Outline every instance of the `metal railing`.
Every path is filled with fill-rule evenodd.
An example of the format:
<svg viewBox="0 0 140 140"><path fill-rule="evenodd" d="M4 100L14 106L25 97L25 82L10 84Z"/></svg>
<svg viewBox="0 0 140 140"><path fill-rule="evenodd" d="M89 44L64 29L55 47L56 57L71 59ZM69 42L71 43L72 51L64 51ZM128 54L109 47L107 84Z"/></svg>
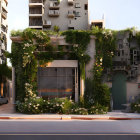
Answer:
<svg viewBox="0 0 140 140"><path fill-rule="evenodd" d="M43 3L43 1L41 0L30 0L29 3Z"/></svg>

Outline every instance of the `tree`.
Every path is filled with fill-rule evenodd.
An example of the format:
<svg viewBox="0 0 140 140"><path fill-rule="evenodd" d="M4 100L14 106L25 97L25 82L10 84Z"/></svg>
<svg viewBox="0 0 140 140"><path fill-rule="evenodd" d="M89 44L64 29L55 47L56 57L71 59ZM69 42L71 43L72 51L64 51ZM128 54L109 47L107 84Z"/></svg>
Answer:
<svg viewBox="0 0 140 140"><path fill-rule="evenodd" d="M10 79L12 78L12 71L10 67L9 67L5 64L0 64L0 81L1 91L0 92L2 97L3 95L3 86L6 81L7 78Z"/></svg>

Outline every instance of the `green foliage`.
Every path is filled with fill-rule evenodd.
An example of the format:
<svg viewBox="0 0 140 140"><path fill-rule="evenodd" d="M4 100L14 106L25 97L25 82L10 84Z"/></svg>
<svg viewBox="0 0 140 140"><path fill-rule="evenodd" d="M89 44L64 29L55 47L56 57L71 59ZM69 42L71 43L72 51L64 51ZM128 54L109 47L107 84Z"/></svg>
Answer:
<svg viewBox="0 0 140 140"><path fill-rule="evenodd" d="M17 37L17 36L21 37L22 41L20 42L13 42L12 45L12 53L6 53L6 55L11 61L14 68L15 66L15 70L16 80L15 79L16 87L16 100L23 102L25 97L28 97L29 92L26 92L26 85L31 85L31 90L33 94L37 94L37 67L42 66L46 66L46 63L53 61L55 59L61 59L67 54L63 52L63 49L58 47L58 51L60 51L59 53L55 53L56 50L57 49L50 45L50 39L49 35L53 33L52 32L36 30L27 28L23 31L12 31L11 34L12 37ZM74 45L71 51L74 52L69 55L74 54L75 59L78 59L80 63L81 76L84 80L85 78L85 65L90 59L89 55L86 54L86 52L87 46L90 40L90 35L88 32L84 31L65 31L61 34L66 36L66 42L72 44L70 43L74 43ZM54 27L55 31L58 35L59 30L58 27ZM41 49L41 48L46 51L37 51ZM70 37L71 40L72 38L72 42L68 41Z"/></svg>
<svg viewBox="0 0 140 140"><path fill-rule="evenodd" d="M131 103L131 112L133 112L140 113L140 99L134 103Z"/></svg>
<svg viewBox="0 0 140 140"><path fill-rule="evenodd" d="M21 30L16 30L18 31L12 30L11 32L11 36L14 37L18 36L22 36L23 31Z"/></svg>
<svg viewBox="0 0 140 140"><path fill-rule="evenodd" d="M107 68L111 68L112 66L112 59L116 50L116 36L117 32L111 30L101 29L100 29L96 27L94 28L93 28L92 32L96 37L96 64L103 66L101 67L105 69ZM102 62L99 60L102 59Z"/></svg>
<svg viewBox="0 0 140 140"><path fill-rule="evenodd" d="M85 80L85 64L86 64L90 61L90 57L86 52L88 45L90 41L90 33L86 31L72 30L68 30L70 31L66 31L61 34L66 36L66 42L73 45L72 50L79 61L80 65L80 72L81 78Z"/></svg>
<svg viewBox="0 0 140 140"><path fill-rule="evenodd" d="M107 111L106 107L100 105L94 106L93 106L90 108L81 107L81 106L66 98L62 99L58 98L46 100L44 100L41 98L31 97L33 98L25 98L24 102L17 101L16 108L18 112L28 114L34 114L49 113L66 114L77 114L81 115L96 114L103 114L107 113Z"/></svg>
<svg viewBox="0 0 140 140"><path fill-rule="evenodd" d="M60 28L58 26L54 26L54 32L59 32Z"/></svg>
<svg viewBox="0 0 140 140"><path fill-rule="evenodd" d="M0 83L5 82L6 82L6 78L11 79L12 77L12 69L5 64L0 64Z"/></svg>
<svg viewBox="0 0 140 140"><path fill-rule="evenodd" d="M89 111L90 114L106 114L108 111L108 107L103 106L99 104L95 104L97 105L92 106Z"/></svg>
<svg viewBox="0 0 140 140"><path fill-rule="evenodd" d="M110 108L110 91L107 85L103 84L102 80L103 72L108 68L112 69L112 59L116 50L116 32L114 31L102 29L97 28L99 27L94 27L91 32L92 34L96 36L96 50L95 63L91 72L92 72L93 77L90 78L92 79L87 79L86 82L85 100L85 102L87 106L91 106L94 104L99 104L106 107Z"/></svg>
<svg viewBox="0 0 140 140"><path fill-rule="evenodd" d="M29 94L26 90L26 85L31 85L31 92L34 94L38 93L37 92L37 74L38 62L38 58L40 61L39 54L37 58L36 59L36 54L35 52L37 51L38 47L42 47L47 48L50 52L52 51L48 49L50 46L50 37L45 32L37 30L30 29L26 29L23 31L16 31L18 32L12 31L11 36L13 37L17 36L22 38L22 42L13 42L12 45L12 53L8 53L7 51L6 56L11 59L12 64L15 69L15 73L16 79L15 78L16 90L16 100L22 101L23 102L25 97L26 97L30 96L27 94ZM48 62L50 59L46 61Z"/></svg>
<svg viewBox="0 0 140 140"><path fill-rule="evenodd" d="M137 32L136 37L138 43L140 46L140 32Z"/></svg>

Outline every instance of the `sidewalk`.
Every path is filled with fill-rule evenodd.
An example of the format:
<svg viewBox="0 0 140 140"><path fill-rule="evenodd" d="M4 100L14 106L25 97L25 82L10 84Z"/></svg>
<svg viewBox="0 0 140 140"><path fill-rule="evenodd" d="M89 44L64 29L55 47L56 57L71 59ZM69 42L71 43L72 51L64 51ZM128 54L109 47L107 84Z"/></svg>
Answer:
<svg viewBox="0 0 140 140"><path fill-rule="evenodd" d="M136 113L124 113L120 111L107 112L109 113L102 115L65 115L49 114L32 115L17 113L14 112L14 107L12 103L10 101L9 103L4 105L0 106L0 121L1 119L6 120L6 119L11 120L140 120L140 114Z"/></svg>
<svg viewBox="0 0 140 140"><path fill-rule="evenodd" d="M0 114L0 119L4 119L19 120L23 120L21 119L28 120L140 120L140 114L135 113L131 113L115 112L108 112L107 114L103 115L57 115L49 114L33 115L28 115L15 113L13 114Z"/></svg>

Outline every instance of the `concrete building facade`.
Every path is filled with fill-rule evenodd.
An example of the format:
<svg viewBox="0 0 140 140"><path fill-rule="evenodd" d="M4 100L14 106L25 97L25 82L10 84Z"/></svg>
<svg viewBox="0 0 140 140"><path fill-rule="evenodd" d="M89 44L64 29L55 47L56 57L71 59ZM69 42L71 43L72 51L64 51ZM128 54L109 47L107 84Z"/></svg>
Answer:
<svg viewBox="0 0 140 140"><path fill-rule="evenodd" d="M66 30L70 29L79 30L87 30L89 25L88 20L88 0L29 0L29 27L31 28L47 30L53 30L54 26L58 26L60 29L61 30Z"/></svg>
<svg viewBox="0 0 140 140"><path fill-rule="evenodd" d="M2 64L6 62L6 58L3 56L3 53L6 49L7 51L7 31L8 27L7 20L7 13L8 13L7 9L8 1L6 0L0 0L0 64Z"/></svg>
<svg viewBox="0 0 140 140"><path fill-rule="evenodd" d="M116 43L117 47L115 55L113 59L113 73L111 74L108 70L108 74L110 74L113 75L109 78L107 83L111 89L114 107L115 111L117 109L122 109L126 107L129 104L136 101L136 100L140 98L140 60L139 55L140 57L140 52L139 45L135 37L136 33L134 30L132 34L130 31L126 31L124 32L120 32L117 34L117 38Z"/></svg>
<svg viewBox="0 0 140 140"><path fill-rule="evenodd" d="M48 30L54 30L55 26L59 27L60 31L69 30L69 29L74 30L86 30L89 28L88 13L88 0L29 0L29 28L35 29ZM77 60L67 60L67 58L62 59L64 60L55 60L51 63L49 64L47 68L38 68L38 87L39 95L41 96L58 97L67 97L71 96L75 101L78 101L80 94L80 93L84 93L84 84L82 80L80 82L79 71L79 64ZM63 36L59 37L53 36L51 38L51 43L54 45L64 47L62 48L70 47L70 44L67 44L64 37ZM90 43L92 47L88 47L88 49L95 48L94 45L95 43ZM86 68L88 72L90 65L94 64L89 64ZM94 36L91 40L92 42L96 41L95 40ZM93 54L90 53L92 52L88 52L92 57L94 59ZM86 76L90 75L86 71Z"/></svg>

